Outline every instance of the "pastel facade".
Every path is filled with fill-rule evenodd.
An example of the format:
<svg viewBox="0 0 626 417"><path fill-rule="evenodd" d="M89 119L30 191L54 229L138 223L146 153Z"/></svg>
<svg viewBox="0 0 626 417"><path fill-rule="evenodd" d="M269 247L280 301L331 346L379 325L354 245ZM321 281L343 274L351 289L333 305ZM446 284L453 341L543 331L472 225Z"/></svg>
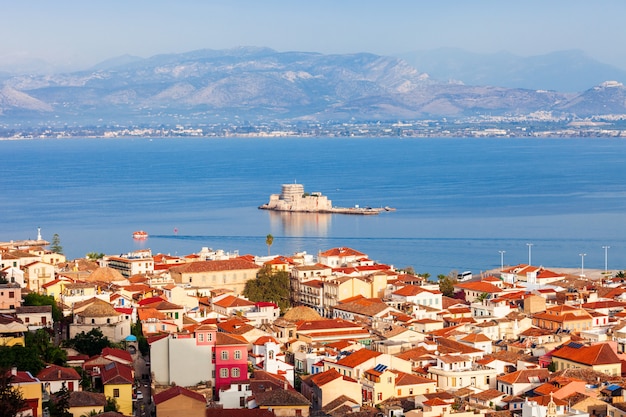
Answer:
<svg viewBox="0 0 626 417"><path fill-rule="evenodd" d="M172 334L149 339L150 346L151 368L154 382L159 385L170 385L174 383L179 386L193 386L202 381L213 380L214 367L212 359L212 353L214 349L217 330L214 326L202 325L192 334Z"/></svg>
<svg viewBox="0 0 626 417"><path fill-rule="evenodd" d="M303 378L301 393L311 402L313 410L321 410L341 396L345 396L361 405L362 403L362 386L357 380L340 374L336 369L331 368L326 371Z"/></svg>
<svg viewBox="0 0 626 417"><path fill-rule="evenodd" d="M25 285L27 289L34 292L43 293L43 285L55 280L55 269L54 265L39 261L34 261L36 262L29 263L23 266Z"/></svg>
<svg viewBox="0 0 626 417"><path fill-rule="evenodd" d="M475 363L470 356L464 355L455 355L449 354L437 356L437 364L428 368L429 378L436 380L439 388L445 390L455 391L461 388L470 386L480 390L486 390L491 388L495 388L497 372L495 369Z"/></svg>
<svg viewBox="0 0 626 417"><path fill-rule="evenodd" d="M154 395L154 403L156 407L156 414L160 417L178 417L182 415L192 417L205 417L207 401L204 395L179 386L175 386Z"/></svg>
<svg viewBox="0 0 626 417"><path fill-rule="evenodd" d="M184 286L188 289L196 290L203 295L208 295L211 289L224 288L230 289L236 294L242 294L245 287L246 282L256 278L257 274L261 267L253 262L240 258L226 260L206 261L193 262L185 265L176 266L170 269L170 274L175 283Z"/></svg>
<svg viewBox="0 0 626 417"><path fill-rule="evenodd" d="M7 284L0 284L0 311L5 312L14 312L17 307L21 306L22 302L22 291L21 287L17 284L13 283L14 284L9 283Z"/></svg>
<svg viewBox="0 0 626 417"><path fill-rule="evenodd" d="M143 275L152 274L154 271L154 260L150 250L139 250L123 256L107 256L100 260L100 267L108 267L119 271L123 277L130 278L131 276L140 274Z"/></svg>
<svg viewBox="0 0 626 417"><path fill-rule="evenodd" d="M110 398L115 400L119 408L119 412L127 416L133 415L133 394L134 372L130 366L121 364L116 362L112 362L104 366L102 373L102 382L104 386L104 393L106 398Z"/></svg>
<svg viewBox="0 0 626 417"><path fill-rule="evenodd" d="M25 415L29 414L38 417L43 415L43 398L42 383L28 371L19 371L15 368L10 369L10 384L11 386L19 389L23 398L26 402L26 409L22 411Z"/></svg>
<svg viewBox="0 0 626 417"><path fill-rule="evenodd" d="M552 352L552 360L555 365L557 370L562 370L570 368L577 368L590 369L610 375L617 376L621 376L621 361L614 348L610 343L601 343L589 346L578 343L569 343Z"/></svg>
<svg viewBox="0 0 626 417"><path fill-rule="evenodd" d="M216 337L214 358L215 374L215 388L216 392L232 383L237 383L240 381L248 379L248 357L247 342L241 340L233 336L222 333L217 333Z"/></svg>
<svg viewBox="0 0 626 417"><path fill-rule="evenodd" d="M131 323L127 316L118 312L108 302L94 298L79 305L75 305L74 310L74 320L70 327L70 338L74 338L78 334L82 332L87 333L96 328L100 330L106 337L115 342L122 342L130 333Z"/></svg>

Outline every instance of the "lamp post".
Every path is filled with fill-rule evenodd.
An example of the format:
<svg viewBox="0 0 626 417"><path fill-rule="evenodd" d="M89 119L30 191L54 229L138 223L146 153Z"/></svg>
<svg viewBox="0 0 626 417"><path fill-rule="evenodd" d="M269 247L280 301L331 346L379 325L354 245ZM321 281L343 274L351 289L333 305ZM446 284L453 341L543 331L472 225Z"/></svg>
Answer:
<svg viewBox="0 0 626 417"><path fill-rule="evenodd" d="M505 252L506 254L506 251L501 250L497 252L501 253L500 254L501 262L501 270L503 270L503 257Z"/></svg>
<svg viewBox="0 0 626 417"><path fill-rule="evenodd" d="M584 277L584 258L586 255L586 253L580 253L579 255L581 258L581 277Z"/></svg>
<svg viewBox="0 0 626 417"><path fill-rule="evenodd" d="M607 273L608 265L608 248L609 250L610 246L602 246L602 249L603 247L605 253L604 266L604 270L605 274Z"/></svg>
<svg viewBox="0 0 626 417"><path fill-rule="evenodd" d="M528 247L528 265L531 266L532 264L531 260L533 259L531 257L532 253L532 249L533 243L528 243L526 244Z"/></svg>

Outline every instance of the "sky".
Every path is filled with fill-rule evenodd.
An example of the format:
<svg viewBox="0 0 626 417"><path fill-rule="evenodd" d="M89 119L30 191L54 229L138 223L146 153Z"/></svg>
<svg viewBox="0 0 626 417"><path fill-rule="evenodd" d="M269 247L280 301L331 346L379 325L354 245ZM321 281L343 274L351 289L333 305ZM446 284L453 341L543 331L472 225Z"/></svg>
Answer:
<svg viewBox="0 0 626 417"><path fill-rule="evenodd" d="M302 51L328 53L369 52L382 55L393 55L413 51L452 47L478 53L510 52L522 56L540 55L559 50L579 49L602 62L626 69L626 0L537 0L515 1L491 0L307 0L105 0L30 0L26 1L0 0L0 66L27 60L43 60L58 67L82 69L107 59L127 54L141 57L203 49L225 49L243 46L269 47L279 51Z"/></svg>

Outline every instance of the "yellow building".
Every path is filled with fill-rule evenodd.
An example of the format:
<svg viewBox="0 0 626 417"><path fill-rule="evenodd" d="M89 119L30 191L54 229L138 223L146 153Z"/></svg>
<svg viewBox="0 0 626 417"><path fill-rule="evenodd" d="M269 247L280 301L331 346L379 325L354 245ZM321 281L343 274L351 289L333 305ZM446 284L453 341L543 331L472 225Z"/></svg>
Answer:
<svg viewBox="0 0 626 417"><path fill-rule="evenodd" d="M193 262L183 265L172 267L170 270L170 275L176 284L183 284L189 289L195 290L202 294L207 294L210 289L223 288L227 288L233 291L235 295L242 294L247 281L255 279L260 268L258 265L243 258L235 258L235 259Z"/></svg>
<svg viewBox="0 0 626 417"><path fill-rule="evenodd" d="M27 403L27 407L33 413L30 415L42 416L42 394L42 383L29 372L23 371L19 371L15 368L11 368L11 385L19 389L24 399ZM23 415L28 415L26 410Z"/></svg>
<svg viewBox="0 0 626 417"><path fill-rule="evenodd" d="M588 346L580 343L571 342L553 352L552 353L552 360L558 371L570 368L577 368L590 369L610 375L621 376L621 361L609 343L602 343Z"/></svg>
<svg viewBox="0 0 626 417"><path fill-rule="evenodd" d="M154 403L156 407L156 412L159 417L177 417L183 415L189 417L204 417L206 412L206 398L201 394L179 386L173 387L154 395Z"/></svg>
<svg viewBox="0 0 626 417"><path fill-rule="evenodd" d="M102 413L106 404L106 399L104 394L100 393L85 391L70 391L69 407L69 411L74 417L78 417L88 415L93 411L98 413Z"/></svg>
<svg viewBox="0 0 626 417"><path fill-rule="evenodd" d="M133 407L132 400L134 376L132 368L126 365L120 364L116 362L111 362L105 366L102 372L102 382L104 386L104 392L105 398L109 398L114 399L118 407L119 412L125 415L129 416L133 414Z"/></svg>
<svg viewBox="0 0 626 417"><path fill-rule="evenodd" d="M374 404L378 404L392 397L399 398L431 393L436 392L436 381L416 375L395 370L390 369L384 365L379 364L375 367L364 372L362 383L364 398L364 403Z"/></svg>
<svg viewBox="0 0 626 417"><path fill-rule="evenodd" d="M24 335L28 330L27 326L23 324L21 320L8 316L4 315L0 317L0 345L8 347L18 345L25 346L25 340Z"/></svg>
<svg viewBox="0 0 626 417"><path fill-rule="evenodd" d="M533 325L540 328L555 331L559 329L580 332L586 330L591 329L593 324L593 318L586 310L566 305L560 305L549 308L544 312L533 314Z"/></svg>

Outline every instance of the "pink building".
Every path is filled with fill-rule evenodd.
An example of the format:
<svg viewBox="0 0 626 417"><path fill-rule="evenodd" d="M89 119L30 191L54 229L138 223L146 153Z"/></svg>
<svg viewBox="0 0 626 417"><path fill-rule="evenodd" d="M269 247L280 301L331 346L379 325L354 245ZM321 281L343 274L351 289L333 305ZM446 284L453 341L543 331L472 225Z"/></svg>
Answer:
<svg viewBox="0 0 626 417"><path fill-rule="evenodd" d="M0 311L7 312L15 312L16 308L21 306L22 297L21 296L21 288L19 284L13 283L7 284L0 284Z"/></svg>
<svg viewBox="0 0 626 417"><path fill-rule="evenodd" d="M248 360L247 342L243 339L236 337L236 336L223 333L216 333L215 344L213 359L215 374L215 394L219 393L220 389L238 381L244 380L248 379L248 370L247 366Z"/></svg>

